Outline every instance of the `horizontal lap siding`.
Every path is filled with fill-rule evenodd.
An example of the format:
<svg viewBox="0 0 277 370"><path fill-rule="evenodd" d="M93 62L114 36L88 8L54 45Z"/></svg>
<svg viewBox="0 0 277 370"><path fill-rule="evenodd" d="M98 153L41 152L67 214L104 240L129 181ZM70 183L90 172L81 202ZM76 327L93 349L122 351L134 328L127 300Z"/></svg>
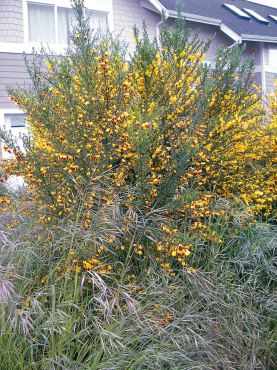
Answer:
<svg viewBox="0 0 277 370"><path fill-rule="evenodd" d="M22 54L8 53L0 53L0 109L11 108L16 108L15 104L10 101L8 97L7 91L7 87L12 87L21 86L19 87L29 86L31 81L30 81Z"/></svg>
<svg viewBox="0 0 277 370"><path fill-rule="evenodd" d="M227 47L233 43L234 41L220 30L219 26L210 25L202 23L198 23L189 21L187 21L186 26L190 28L194 33L199 33L199 36L202 41L206 42L210 41L210 46L205 55L205 60L211 62L213 61L217 53L218 47Z"/></svg>
<svg viewBox="0 0 277 370"><path fill-rule="evenodd" d="M274 73L266 72L266 77L265 75L266 81L266 88L267 92L272 92L274 88L274 86L277 80L277 73Z"/></svg>

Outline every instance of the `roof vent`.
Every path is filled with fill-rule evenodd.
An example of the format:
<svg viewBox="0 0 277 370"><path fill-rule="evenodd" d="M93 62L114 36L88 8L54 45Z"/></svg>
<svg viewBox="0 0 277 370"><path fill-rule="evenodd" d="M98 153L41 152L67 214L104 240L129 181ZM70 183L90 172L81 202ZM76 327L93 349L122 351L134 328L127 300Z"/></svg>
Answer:
<svg viewBox="0 0 277 370"><path fill-rule="evenodd" d="M277 23L277 16L275 15L268 15L268 17L269 17L274 21Z"/></svg>
<svg viewBox="0 0 277 370"><path fill-rule="evenodd" d="M265 24L269 24L269 21L263 17L253 10L247 8L243 8L243 10L253 17L256 20L261 23Z"/></svg>
<svg viewBox="0 0 277 370"><path fill-rule="evenodd" d="M225 3L224 2L223 6L234 14L241 18L246 20L250 20L251 18L250 16L234 5Z"/></svg>

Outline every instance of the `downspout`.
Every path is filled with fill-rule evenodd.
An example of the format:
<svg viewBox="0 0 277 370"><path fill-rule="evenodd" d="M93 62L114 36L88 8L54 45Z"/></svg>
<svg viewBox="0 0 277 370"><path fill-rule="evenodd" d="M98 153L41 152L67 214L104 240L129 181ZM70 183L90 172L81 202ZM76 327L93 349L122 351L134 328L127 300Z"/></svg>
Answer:
<svg viewBox="0 0 277 370"><path fill-rule="evenodd" d="M231 49L232 48L236 46L236 45L240 45L242 42L242 40L240 39L236 41L224 49L225 50ZM211 65L213 65L213 63L215 60L217 56L216 54L212 59L211 61Z"/></svg>
<svg viewBox="0 0 277 370"><path fill-rule="evenodd" d="M167 9L157 0L149 0L149 1L158 11L161 15L161 17L162 19L157 23L156 28L156 35L158 44L160 47L160 26L162 25L163 21L168 19L169 18L169 14Z"/></svg>
<svg viewBox="0 0 277 370"><path fill-rule="evenodd" d="M242 40L240 39L234 42L234 43L224 49L230 49L237 45L240 45L242 42Z"/></svg>
<svg viewBox="0 0 277 370"><path fill-rule="evenodd" d="M160 46L160 26L163 24L164 20L167 20L169 16L167 12L162 14L164 15L164 18L159 21L156 26L156 35L159 48Z"/></svg>
<svg viewBox="0 0 277 370"><path fill-rule="evenodd" d="M260 43L261 61L261 79L262 91L264 95L266 92L266 82L265 65L264 47L264 42L262 42Z"/></svg>

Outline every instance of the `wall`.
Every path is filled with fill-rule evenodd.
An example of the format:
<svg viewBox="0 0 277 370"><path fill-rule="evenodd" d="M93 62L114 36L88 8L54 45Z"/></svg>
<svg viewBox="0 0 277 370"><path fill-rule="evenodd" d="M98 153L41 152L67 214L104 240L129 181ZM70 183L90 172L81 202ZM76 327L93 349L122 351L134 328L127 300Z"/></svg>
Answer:
<svg viewBox="0 0 277 370"><path fill-rule="evenodd" d="M24 62L23 55L14 53L0 53L0 109L11 108L16 108L15 104L8 99L8 95L6 90L8 86L28 86L30 83Z"/></svg>
<svg viewBox="0 0 277 370"><path fill-rule="evenodd" d="M265 72L266 84L266 88L267 92L272 92L274 88L274 86L277 80L277 73Z"/></svg>
<svg viewBox="0 0 277 370"><path fill-rule="evenodd" d="M19 43L24 42L23 23L23 0L0 0L0 42Z"/></svg>
<svg viewBox="0 0 277 370"><path fill-rule="evenodd" d="M203 24L205 23L197 23L189 21L185 22L189 28L194 32L199 32L199 35L202 40L206 42L210 40L211 40L210 48L207 52L206 57L205 59L208 61L212 61L215 56L217 51L219 47L226 47L232 44L234 41L229 37L222 32L220 30L218 26Z"/></svg>
<svg viewBox="0 0 277 370"><path fill-rule="evenodd" d="M148 31L151 38L154 38L156 35L156 26L160 19L160 15L153 12L142 7L139 0L113 0L114 31L114 35L119 35L119 38L124 41L129 45L129 52L134 48L133 25L137 25L140 29L144 20L146 22Z"/></svg>
<svg viewBox="0 0 277 370"><path fill-rule="evenodd" d="M261 74L262 73L258 72L254 74L254 83L261 86L262 82L262 79Z"/></svg>
<svg viewBox="0 0 277 370"><path fill-rule="evenodd" d="M244 44L246 48L243 56L245 58L250 58L254 57L255 65L260 65L261 63L261 52L260 43L258 42L247 41L249 42L245 43Z"/></svg>

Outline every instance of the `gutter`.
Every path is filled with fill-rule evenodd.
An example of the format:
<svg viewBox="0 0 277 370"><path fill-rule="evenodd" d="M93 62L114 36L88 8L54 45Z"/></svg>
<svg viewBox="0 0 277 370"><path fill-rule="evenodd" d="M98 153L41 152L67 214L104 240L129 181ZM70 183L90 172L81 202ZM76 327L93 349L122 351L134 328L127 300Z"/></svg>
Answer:
<svg viewBox="0 0 277 370"><path fill-rule="evenodd" d="M236 33L227 26L225 24L221 23L220 28L220 30L228 36L235 41L235 44L240 44L242 43L242 39L241 36Z"/></svg>
<svg viewBox="0 0 277 370"><path fill-rule="evenodd" d="M221 22L221 21L222 20L213 18L197 15L190 13L181 12L180 14L186 19L186 20L191 21L213 25L220 26ZM174 18L178 18L179 13L177 11L169 10L168 13L170 17Z"/></svg>
<svg viewBox="0 0 277 370"><path fill-rule="evenodd" d="M164 13L168 19L168 11L166 7L161 4L158 0L148 0L148 1L158 12L158 13L162 14ZM141 2L144 3L144 1Z"/></svg>
<svg viewBox="0 0 277 370"><path fill-rule="evenodd" d="M254 35L242 34L241 36L242 40L247 41L265 42L277 43L277 37L265 36Z"/></svg>

